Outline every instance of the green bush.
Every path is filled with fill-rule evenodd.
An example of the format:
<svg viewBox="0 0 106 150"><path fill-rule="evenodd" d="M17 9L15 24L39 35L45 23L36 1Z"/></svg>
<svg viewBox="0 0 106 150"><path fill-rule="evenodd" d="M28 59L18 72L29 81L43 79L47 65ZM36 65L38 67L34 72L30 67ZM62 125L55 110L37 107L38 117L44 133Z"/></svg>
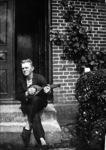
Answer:
<svg viewBox="0 0 106 150"><path fill-rule="evenodd" d="M106 133L106 70L97 70L99 71L90 72L82 74L78 80L76 84L76 90L75 88L76 98L79 103L79 113L77 117L77 123L76 128L77 134L80 140L84 141L88 144L94 147L96 147L97 143L99 143L99 145L103 145L104 134ZM98 148L99 150L99 147Z"/></svg>

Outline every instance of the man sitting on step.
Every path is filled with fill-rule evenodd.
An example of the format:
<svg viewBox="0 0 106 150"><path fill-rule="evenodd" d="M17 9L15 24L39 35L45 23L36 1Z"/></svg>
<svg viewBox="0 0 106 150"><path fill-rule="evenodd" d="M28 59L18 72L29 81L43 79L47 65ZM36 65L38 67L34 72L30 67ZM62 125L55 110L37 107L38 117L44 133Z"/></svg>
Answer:
<svg viewBox="0 0 106 150"><path fill-rule="evenodd" d="M21 109L24 115L27 115L28 119L28 121L25 127L23 128L22 137L25 145L28 146L30 141L31 130L33 129L34 136L37 142L37 143L41 145L41 150L47 150L48 148L46 143L45 138L44 130L41 123L41 120L39 112L44 109L47 105L47 96L50 91L50 87L47 83L45 79L42 75L34 73L34 67L32 61L29 59L25 59L27 60L22 60L21 64L22 72L22 77L17 80L17 98L20 102L21 100ZM38 90L39 89L41 90Z"/></svg>

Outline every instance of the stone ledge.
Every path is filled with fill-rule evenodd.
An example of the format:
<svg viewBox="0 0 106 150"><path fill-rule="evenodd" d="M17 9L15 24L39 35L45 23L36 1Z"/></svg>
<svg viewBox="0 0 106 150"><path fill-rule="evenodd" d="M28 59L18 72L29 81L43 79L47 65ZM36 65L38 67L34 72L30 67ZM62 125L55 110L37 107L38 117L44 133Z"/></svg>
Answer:
<svg viewBox="0 0 106 150"><path fill-rule="evenodd" d="M21 112L20 108L21 104L12 104L8 105L0 105L0 113L5 113L3 112L8 113L9 112L10 113L17 112ZM50 102L44 110L47 111L52 111L56 112L55 107L54 109L54 104L51 103Z"/></svg>
<svg viewBox="0 0 106 150"><path fill-rule="evenodd" d="M3 117L0 122L1 133L2 133L0 138L2 139L2 138L4 139L0 141L4 142L4 143L8 141L10 143L14 141L14 137L16 142L17 140L17 138L21 138L20 135L22 131L26 121L26 117L23 117L23 116L20 110L19 111L17 106L15 110L14 107L12 107L10 108L14 110L9 110L9 108L8 107L8 111L4 112L5 111L2 111L7 109L4 107L1 112L2 117ZM48 104L48 105L41 113L41 120L43 127L45 131L45 135L47 143L49 144L60 143L61 141L61 129L57 121L57 115L56 117L57 111L55 109L53 104ZM31 136L31 143L34 144L37 142L35 140L32 133ZM10 135L14 134L14 136L13 137ZM22 139L19 139L19 141L22 141ZM8 136L8 140L7 138ZM4 135L6 136L3 136Z"/></svg>
<svg viewBox="0 0 106 150"><path fill-rule="evenodd" d="M2 142L6 143L8 141L10 143L12 143L14 140L17 141L16 139L18 138L18 143L22 144L20 143L22 143L21 135L20 137L22 131L25 124L26 123L13 122L9 122L11 123L0 123L1 132L0 133L0 140L1 138L0 142ZM61 129L57 121L55 120L53 121L48 122L46 121L42 122L43 127L45 131L45 135L47 143L50 145L54 144L55 143L60 143L61 141ZM31 134L31 144L36 144L36 142L33 136L33 134ZM8 136L8 140L7 138ZM21 142L19 142L20 140ZM6 136L3 136L4 135ZM12 136L13 135L15 136Z"/></svg>
<svg viewBox="0 0 106 150"><path fill-rule="evenodd" d="M49 141L49 150L73 150L77 149L74 147L77 147L76 139L77 138L73 137L75 131L74 130L74 124L71 124L67 126L62 126L61 129L62 130L61 133L62 133L61 136L61 143L50 143ZM12 143L8 142L8 141L7 139L6 143L0 144L0 148L2 149L3 145L6 147L6 144L7 146L6 150L7 149L8 149L9 146L9 150L23 150L24 148L24 146L21 138L21 134L17 132L18 133L9 133L8 131L8 134L6 133L1 133L0 136L1 138L1 134L2 134L2 138L3 136L2 140L4 143L3 139L5 139L6 136L9 141L11 137ZM36 148L38 147L32 145L32 142L30 146L30 149L32 150L36 150L34 149L38 150L40 148ZM33 135L31 135L31 139L34 140L33 137ZM56 137L55 135L55 140L57 140L58 136ZM4 150L6 149L4 148L3 150ZM13 138L14 136L14 140Z"/></svg>
<svg viewBox="0 0 106 150"><path fill-rule="evenodd" d="M47 110L48 110L52 112L56 115L56 118L53 120L57 121L57 118L59 123L58 126L59 124L63 125L66 124L70 122L74 122L76 113L77 113L78 109L78 103L73 103L75 104L49 104L50 107L51 106L51 110L49 106L48 108L46 108L45 113L45 115ZM22 120L19 122L15 121L16 125L18 123L18 127L17 131L18 129L17 133L16 130L17 126L14 130L14 132L4 132L0 133L0 142L5 142L7 140L8 143L10 137L10 141L13 142L15 141L16 142L22 143L22 140L20 135L20 131L22 131L22 129L25 123L25 119L23 122ZM19 118L18 113L19 113L22 111L19 109L20 105L11 105L13 106L6 105L8 106L1 105L0 108L0 113L2 114L10 112L8 113L12 114L17 113L17 115ZM54 144L56 142L61 144L60 141L63 143L63 141L61 141L61 127L58 133L58 131L56 132L47 132L48 137L46 137L48 141L50 144ZM4 125L11 122L4 122L6 121L2 122L1 121L2 125L1 123L2 126L4 124L2 123L6 123ZM53 118L52 119L48 118L50 119L49 121L50 125L51 125ZM34 141L34 139L32 135L31 138L32 144ZM50 129L47 125L48 130L50 130ZM21 126L20 128L19 126L20 124ZM12 121L11 123L13 123ZM7 126L6 128L8 128ZM59 140L58 138L59 136ZM15 127L15 124L14 125ZM10 127L9 128L10 130ZM65 139L66 141L66 138Z"/></svg>
<svg viewBox="0 0 106 150"><path fill-rule="evenodd" d="M15 106L17 105L14 105L10 106L6 106L0 107L1 108L2 108L0 112L0 122L26 122L27 117L26 119L25 115L24 117L20 109L19 108L20 106L19 105ZM56 109L55 109L53 104L48 104L46 108L42 111L41 112L41 118L43 121L46 120L57 120L57 113Z"/></svg>
<svg viewBox="0 0 106 150"><path fill-rule="evenodd" d="M47 108L49 109L51 105L51 110L52 110L56 109L55 110L54 112L52 111L52 114L56 114L56 118L61 126L62 125L69 123L70 121L73 122L75 121L75 117L77 112L78 112L78 102L75 102L67 104L60 103L62 104L48 104L49 107ZM17 115L22 112L21 111L19 108L20 107L19 103L18 105L15 105L11 104L13 105L1 105L0 108L0 122L5 122L5 121L8 122L13 121L13 117L12 119L13 116L16 120L17 123L17 120L20 120L19 116ZM6 119L5 114L7 113L11 113L11 117L9 118L7 117ZM21 122L24 122L23 118L21 118ZM14 113L15 111L15 115L18 117L14 117ZM5 117L4 121L3 119L3 117ZM46 107L45 114L47 109Z"/></svg>
<svg viewBox="0 0 106 150"><path fill-rule="evenodd" d="M2 122L4 123L0 123L0 132L22 132L24 125L25 127L25 122L21 123L23 122L10 122L6 123L8 122ZM42 124L44 128L45 132L52 132L61 131L60 127L56 120L51 120L53 121L42 121Z"/></svg>

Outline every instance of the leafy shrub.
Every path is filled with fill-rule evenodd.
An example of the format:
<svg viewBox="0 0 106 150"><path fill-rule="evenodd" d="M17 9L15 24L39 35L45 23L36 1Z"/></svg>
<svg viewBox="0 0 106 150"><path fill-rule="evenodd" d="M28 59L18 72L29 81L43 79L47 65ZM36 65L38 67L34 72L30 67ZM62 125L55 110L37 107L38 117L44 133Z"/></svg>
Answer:
<svg viewBox="0 0 106 150"><path fill-rule="evenodd" d="M83 140L86 141L87 144L95 146L97 145L93 143L96 143L103 143L104 135L105 132L106 134L106 70L97 70L99 71L90 72L82 74L80 78L78 80L76 84L76 90L75 88L76 98L79 103L79 113L77 117L77 123L76 128L78 137ZM97 130L98 129L100 130ZM91 144L92 143L94 144Z"/></svg>
<svg viewBox="0 0 106 150"><path fill-rule="evenodd" d="M99 148L101 150L103 149L104 150L104 143L105 137L104 139L106 132L106 118L102 118L98 120L93 123L93 128L91 134L91 138L90 142L91 146L95 148Z"/></svg>

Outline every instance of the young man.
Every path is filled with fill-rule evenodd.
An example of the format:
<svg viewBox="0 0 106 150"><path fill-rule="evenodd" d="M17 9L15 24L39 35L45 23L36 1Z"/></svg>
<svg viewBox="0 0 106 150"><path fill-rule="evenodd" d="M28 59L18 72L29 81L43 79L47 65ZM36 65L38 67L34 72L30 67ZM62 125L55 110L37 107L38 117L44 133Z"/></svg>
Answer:
<svg viewBox="0 0 106 150"><path fill-rule="evenodd" d="M39 112L44 109L47 105L47 95L50 91L50 87L47 83L45 79L42 75L37 74L32 71L34 71L34 67L32 61L29 59L25 59L27 60L22 60L21 64L22 72L23 76L22 77L18 79L17 84L17 100L21 101L21 109L23 113L23 114L28 116L28 122L27 122L25 127L23 128L22 137L25 145L28 146L30 141L31 130L33 130L34 136L37 142L37 143L41 145L41 149L43 150L47 150L48 149L46 143L45 138L44 131L42 126L40 117ZM36 86L36 85L42 87L39 93L37 93L39 88L37 87Z"/></svg>

